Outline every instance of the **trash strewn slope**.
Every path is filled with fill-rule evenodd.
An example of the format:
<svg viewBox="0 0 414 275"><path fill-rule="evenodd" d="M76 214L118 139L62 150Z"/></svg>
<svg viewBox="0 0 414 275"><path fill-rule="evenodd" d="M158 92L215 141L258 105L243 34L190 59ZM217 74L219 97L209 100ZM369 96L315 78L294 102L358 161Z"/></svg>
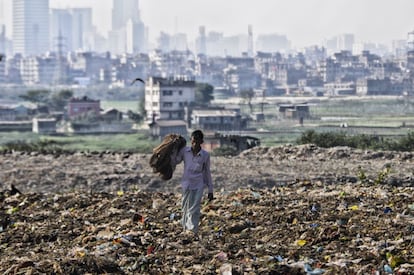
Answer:
<svg viewBox="0 0 414 275"><path fill-rule="evenodd" d="M66 155L44 155L17 153L0 155L2 191L0 195L0 274L9 274L201 274L414 274L414 230L413 161L410 153L356 151L348 148L322 149L309 145L272 148L255 148L233 158L212 157L213 175L216 184L215 201L203 204L199 239L182 234L180 223L179 166L172 180L166 183L157 179L148 166L148 156L131 154L102 154L82 153ZM24 194L10 194L9 184L16 186Z"/></svg>

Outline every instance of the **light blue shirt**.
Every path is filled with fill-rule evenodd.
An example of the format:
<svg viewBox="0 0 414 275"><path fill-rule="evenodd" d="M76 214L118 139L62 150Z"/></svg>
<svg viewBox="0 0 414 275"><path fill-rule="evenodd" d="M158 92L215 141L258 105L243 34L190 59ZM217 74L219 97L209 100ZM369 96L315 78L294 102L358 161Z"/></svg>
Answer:
<svg viewBox="0 0 414 275"><path fill-rule="evenodd" d="M203 189L206 185L208 188L208 192L211 193L213 192L213 187L211 174L210 167L210 156L208 152L202 149L194 156L190 146L184 146L178 153L175 159L176 164L180 163L184 160L184 169L181 183L183 190L188 189L192 190L196 190Z"/></svg>

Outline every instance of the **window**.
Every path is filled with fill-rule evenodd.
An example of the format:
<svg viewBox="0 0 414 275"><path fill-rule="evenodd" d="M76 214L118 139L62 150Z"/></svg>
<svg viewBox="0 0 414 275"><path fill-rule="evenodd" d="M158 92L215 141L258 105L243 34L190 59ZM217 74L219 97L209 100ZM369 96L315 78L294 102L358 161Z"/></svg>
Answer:
<svg viewBox="0 0 414 275"><path fill-rule="evenodd" d="M173 95L173 91L171 90L163 90L162 93L163 96L172 96Z"/></svg>
<svg viewBox="0 0 414 275"><path fill-rule="evenodd" d="M180 96L183 94L182 90L178 90L180 91L178 92Z"/></svg>
<svg viewBox="0 0 414 275"><path fill-rule="evenodd" d="M171 102L164 102L163 105L163 107L172 107L173 105L173 103Z"/></svg>
<svg viewBox="0 0 414 275"><path fill-rule="evenodd" d="M158 106L158 102L153 102L152 105L153 107L157 107Z"/></svg>

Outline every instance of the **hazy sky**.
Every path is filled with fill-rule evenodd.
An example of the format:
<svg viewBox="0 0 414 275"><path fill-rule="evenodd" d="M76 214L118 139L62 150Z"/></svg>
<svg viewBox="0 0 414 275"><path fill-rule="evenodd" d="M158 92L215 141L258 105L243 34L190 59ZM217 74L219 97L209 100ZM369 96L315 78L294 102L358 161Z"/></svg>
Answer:
<svg viewBox="0 0 414 275"><path fill-rule="evenodd" d="M161 30L172 34L176 31L187 33L189 39L193 39L197 34L199 25L204 25L207 31L218 31L227 36L243 33L247 33L247 25L252 24L254 35L261 34L275 33L287 35L288 39L292 41L293 45L302 46L321 43L325 38L330 38L341 33L354 33L357 40L369 42L388 43L394 39L406 39L408 32L414 31L414 0L140 0L141 19L150 29L150 38L152 39L158 35ZM111 24L111 16L112 0L50 0L50 6L62 8L69 7L85 7L90 6L94 8L93 21L99 31L105 35ZM3 7L0 3L0 21L6 22L8 26L8 35L11 36L11 6L12 0L3 0Z"/></svg>

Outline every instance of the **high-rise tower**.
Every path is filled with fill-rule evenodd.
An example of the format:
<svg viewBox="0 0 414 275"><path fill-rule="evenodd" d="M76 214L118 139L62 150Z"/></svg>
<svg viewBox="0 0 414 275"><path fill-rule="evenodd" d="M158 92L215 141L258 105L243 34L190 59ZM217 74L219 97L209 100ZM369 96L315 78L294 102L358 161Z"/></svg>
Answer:
<svg viewBox="0 0 414 275"><path fill-rule="evenodd" d="M125 27L130 19L134 22L136 22L140 21L139 6L139 0L113 0L112 21L112 30L118 30Z"/></svg>
<svg viewBox="0 0 414 275"><path fill-rule="evenodd" d="M197 54L204 54L204 56L207 52L206 39L206 33L205 26L200 26L199 29L199 34L196 40L197 51L196 49Z"/></svg>
<svg viewBox="0 0 414 275"><path fill-rule="evenodd" d="M410 70L414 71L414 31L408 33L407 44L407 66Z"/></svg>
<svg viewBox="0 0 414 275"><path fill-rule="evenodd" d="M120 54L125 52L130 53L136 53L145 52L147 47L147 39L146 28L140 17L139 6L139 0L113 0L112 21L112 29L109 35L109 46L111 52Z"/></svg>
<svg viewBox="0 0 414 275"><path fill-rule="evenodd" d="M248 56L251 57L253 56L253 29L252 25L248 25L248 43L247 48Z"/></svg>
<svg viewBox="0 0 414 275"><path fill-rule="evenodd" d="M13 49L14 53L20 53L25 56L42 54L49 50L49 0L13 0Z"/></svg>

